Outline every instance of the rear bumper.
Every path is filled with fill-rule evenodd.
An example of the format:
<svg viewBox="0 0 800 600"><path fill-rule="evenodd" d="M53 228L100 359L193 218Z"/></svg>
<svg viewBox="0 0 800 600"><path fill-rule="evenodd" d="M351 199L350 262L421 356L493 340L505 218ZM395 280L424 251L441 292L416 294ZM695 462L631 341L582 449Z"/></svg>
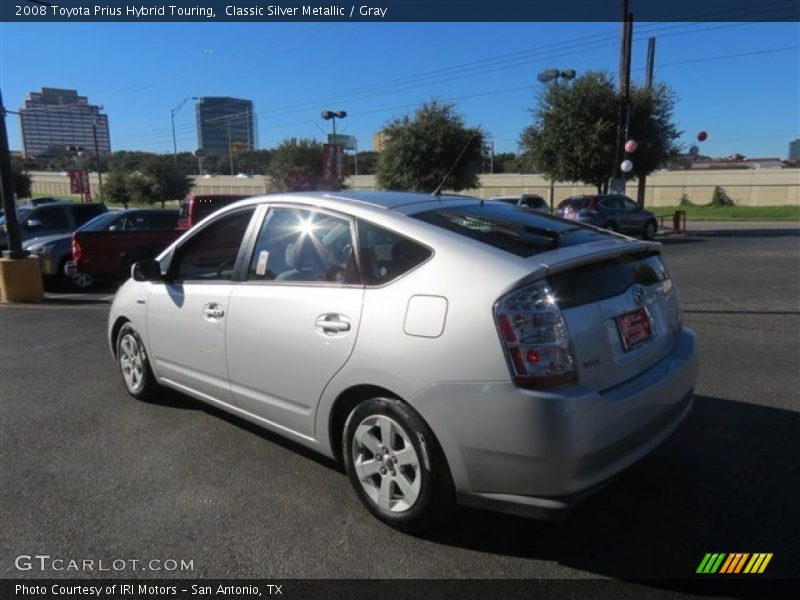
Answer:
<svg viewBox="0 0 800 600"><path fill-rule="evenodd" d="M622 384L600 392L578 385L548 392L522 390L509 382L445 383L428 387L411 402L427 421L439 440L449 464L461 503L520 515L556 519L566 516L574 504L601 487L609 479L646 455L674 431L691 409L693 391L698 371L694 334L684 329L679 335L670 353L657 364Z"/></svg>

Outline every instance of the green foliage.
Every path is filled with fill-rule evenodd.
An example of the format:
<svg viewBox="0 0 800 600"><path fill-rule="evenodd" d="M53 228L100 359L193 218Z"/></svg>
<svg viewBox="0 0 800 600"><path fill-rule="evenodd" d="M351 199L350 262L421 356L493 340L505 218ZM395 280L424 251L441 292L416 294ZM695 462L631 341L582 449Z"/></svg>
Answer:
<svg viewBox="0 0 800 600"><path fill-rule="evenodd" d="M501 153L496 153L494 158L493 173L519 173L522 169L522 163L520 158L514 152L505 152Z"/></svg>
<svg viewBox="0 0 800 600"><path fill-rule="evenodd" d="M127 209L132 199L132 193L129 181L131 174L121 168L117 168L113 170L104 178L102 192L104 199L115 203L121 204Z"/></svg>
<svg viewBox="0 0 800 600"><path fill-rule="evenodd" d="M679 205L682 207L690 206L694 206L690 199L688 195L684 192L681 196Z"/></svg>
<svg viewBox="0 0 800 600"><path fill-rule="evenodd" d="M180 164L176 165L173 155L151 155L143 160L140 165L140 170L132 172L121 167L117 167L109 173L104 182L103 189L103 196L110 201L123 204L127 208L128 204L150 204L160 202L163 208L165 201L181 199L191 190L192 182Z"/></svg>
<svg viewBox="0 0 800 600"><path fill-rule="evenodd" d="M315 140L290 138L283 141L273 152L266 170L271 179L271 188L275 191L305 191L319 189L323 182L323 145Z"/></svg>
<svg viewBox="0 0 800 600"><path fill-rule="evenodd" d="M734 206L735 204L733 200L729 196L725 190L722 186L715 186L710 204L710 206L719 207L723 207Z"/></svg>
<svg viewBox="0 0 800 600"><path fill-rule="evenodd" d="M21 161L14 159L12 161L12 172L14 191L17 198L27 198L31 196L32 192L32 178L24 169Z"/></svg>
<svg viewBox="0 0 800 600"><path fill-rule="evenodd" d="M571 81L559 81L549 84L538 100L538 105L533 111L535 123L523 130L520 139L523 167L541 172L552 181L579 181L596 186L599 193L603 190L614 170L619 99L615 86L608 73L591 71ZM631 159L635 165L631 175L639 176L648 174L678 154L676 141L680 134L672 123L675 97L666 86L657 86L652 90L632 88L629 138L636 140L639 147Z"/></svg>
<svg viewBox="0 0 800 600"><path fill-rule="evenodd" d="M192 183L186 172L180 165L176 164L173 156L163 155L152 157L144 162L141 169L141 174L147 183L149 202L161 202L163 208L164 201L183 198L191 189ZM134 183L134 190L138 187L140 183Z"/></svg>
<svg viewBox="0 0 800 600"><path fill-rule="evenodd" d="M382 129L387 135L386 144L379 157L376 171L378 185L384 189L408 191L433 192L447 176L443 189L458 191L478 187L482 156L483 136L479 128L469 128L465 126L463 118L455 112L454 105L433 100L422 105L412 117L406 116L392 120Z"/></svg>

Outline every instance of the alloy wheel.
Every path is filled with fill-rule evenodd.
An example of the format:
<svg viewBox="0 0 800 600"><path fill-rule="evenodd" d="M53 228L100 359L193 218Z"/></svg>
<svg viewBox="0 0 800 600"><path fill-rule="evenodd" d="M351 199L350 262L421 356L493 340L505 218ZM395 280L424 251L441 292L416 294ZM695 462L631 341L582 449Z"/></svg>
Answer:
<svg viewBox="0 0 800 600"><path fill-rule="evenodd" d="M353 463L358 480L370 499L381 509L395 513L404 512L412 508L420 495L422 479L420 460L409 435L398 422L384 415L372 415L367 417L359 424L354 433L351 448Z"/></svg>
<svg viewBox="0 0 800 600"><path fill-rule="evenodd" d="M135 393L139 392L144 384L145 370L145 357L143 347L137 338L132 333L126 333L120 341L119 364L127 387L130 392Z"/></svg>

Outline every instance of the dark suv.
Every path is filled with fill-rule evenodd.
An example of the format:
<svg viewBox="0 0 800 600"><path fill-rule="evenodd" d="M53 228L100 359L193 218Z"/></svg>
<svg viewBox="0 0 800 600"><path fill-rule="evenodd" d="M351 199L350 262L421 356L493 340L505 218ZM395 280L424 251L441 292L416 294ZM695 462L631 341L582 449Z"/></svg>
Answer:
<svg viewBox="0 0 800 600"><path fill-rule="evenodd" d="M624 195L609 194L605 195L587 195L573 196L564 200L558 205L557 214L562 218L574 220L604 228L609 230L631 235L640 235L645 239L653 239L656 234L658 225L655 215L639 206L635 201Z"/></svg>
<svg viewBox="0 0 800 600"><path fill-rule="evenodd" d="M72 232L96 216L107 211L107 207L101 203L90 203L82 204L63 201L55 201L33 206L21 206L17 208L17 220L20 225L20 234L22 242L35 238L56 234ZM7 249L8 245L5 223L5 214L0 219L0 249Z"/></svg>

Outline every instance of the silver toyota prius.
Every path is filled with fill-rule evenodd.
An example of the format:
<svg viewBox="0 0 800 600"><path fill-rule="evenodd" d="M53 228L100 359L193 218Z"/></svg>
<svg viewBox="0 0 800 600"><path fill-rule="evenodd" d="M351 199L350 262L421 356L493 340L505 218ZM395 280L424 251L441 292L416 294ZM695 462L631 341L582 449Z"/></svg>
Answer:
<svg viewBox="0 0 800 600"><path fill-rule="evenodd" d="M108 341L130 395L151 400L167 385L343 462L357 496L378 519L405 531L421 530L446 513L455 503L539 518L563 519L574 504L664 441L690 410L698 369L694 334L684 327L676 288L662 261L659 243L637 240L501 202L458 196L384 192L318 192L261 196L219 210L184 234L156 259L134 264L131 277L116 294L108 322Z"/></svg>

